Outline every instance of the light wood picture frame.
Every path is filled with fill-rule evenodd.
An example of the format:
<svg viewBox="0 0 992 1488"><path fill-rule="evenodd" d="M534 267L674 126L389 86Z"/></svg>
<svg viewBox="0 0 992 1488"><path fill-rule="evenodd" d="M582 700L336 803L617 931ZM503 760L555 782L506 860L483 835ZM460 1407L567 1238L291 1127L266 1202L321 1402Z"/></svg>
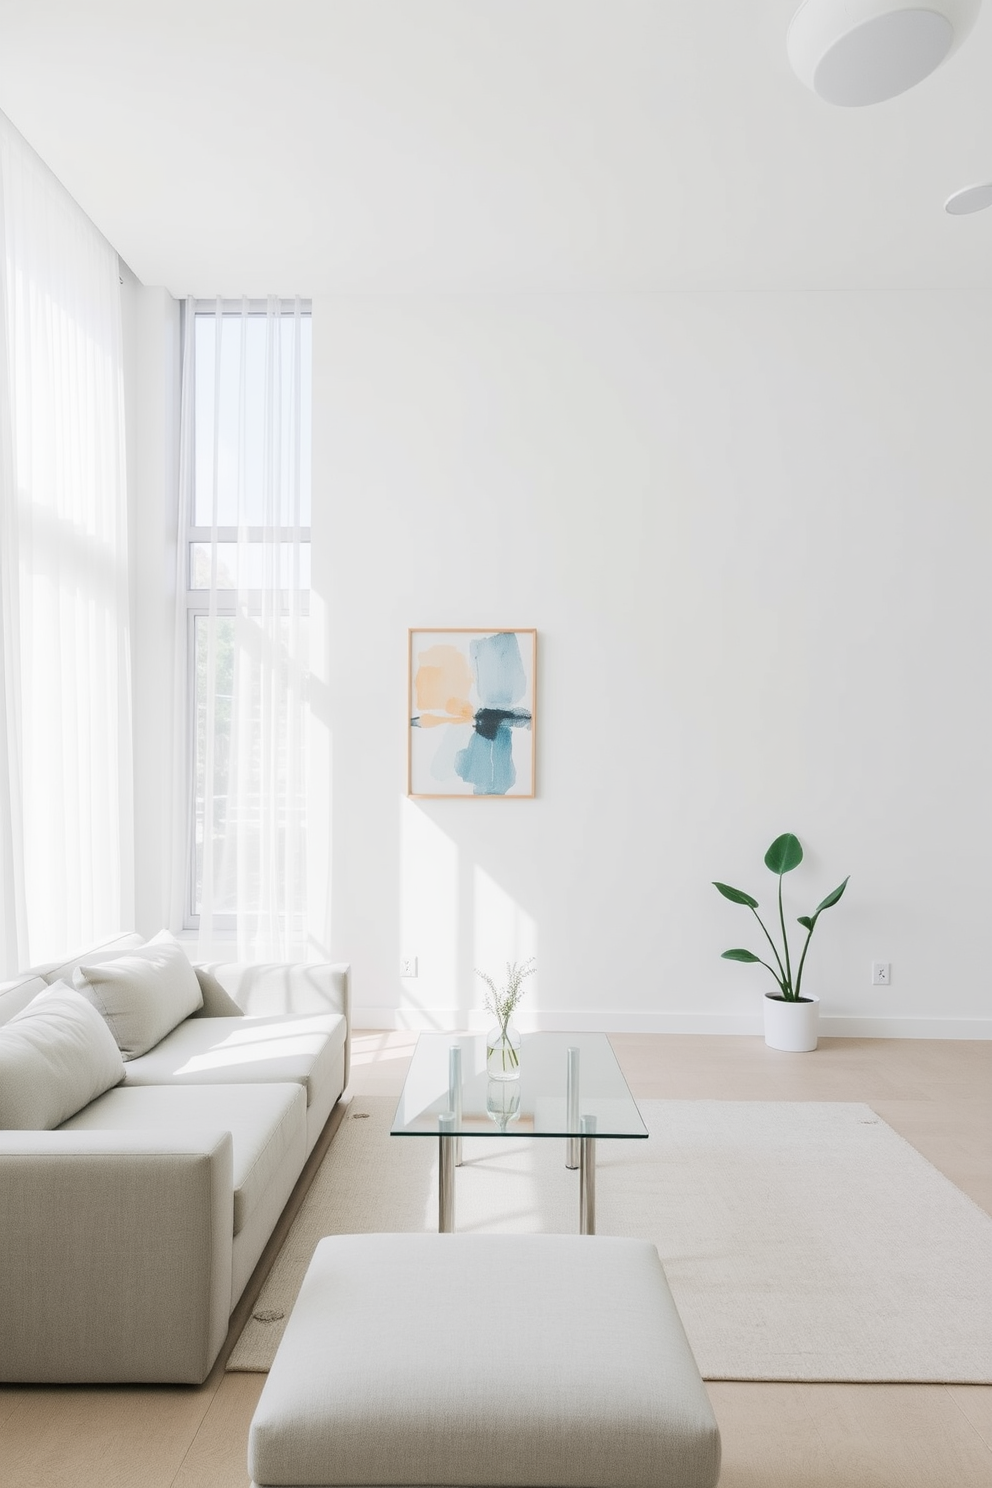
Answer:
<svg viewBox="0 0 992 1488"><path fill-rule="evenodd" d="M411 628L408 633L408 752L407 789L409 797L531 799L536 795L536 731L535 727L537 632L534 628Z"/></svg>

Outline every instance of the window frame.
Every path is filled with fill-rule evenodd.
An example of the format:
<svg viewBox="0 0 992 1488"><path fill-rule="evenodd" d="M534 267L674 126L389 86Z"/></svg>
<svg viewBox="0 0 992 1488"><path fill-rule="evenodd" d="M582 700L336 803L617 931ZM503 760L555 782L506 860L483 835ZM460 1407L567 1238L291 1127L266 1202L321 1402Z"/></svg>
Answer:
<svg viewBox="0 0 992 1488"><path fill-rule="evenodd" d="M250 611L255 608L257 590L216 589L212 606L210 588L193 586L193 554L196 546L229 543L237 546L241 540L269 544L291 543L298 532L300 545L311 543L311 525L265 529L255 526L206 526L193 522L196 505L195 461L189 473L190 487L181 542L186 616L185 743L187 789L185 808L188 826L188 845L182 930L199 932L201 916L197 903L197 731L196 625L197 619L237 619L239 593L247 593ZM192 316L243 316L267 316L269 301L265 299L195 299L192 303ZM237 912L213 915L213 930L223 935L237 931ZM191 448L195 450L195 384L196 376L195 331L192 327L194 351L191 370L190 406L194 411L190 432ZM310 585L297 596L299 614L310 616ZM300 316L312 319L312 301L300 299ZM281 308L293 303L280 299L280 315L294 317L294 311ZM189 313L186 303L182 308L183 317Z"/></svg>

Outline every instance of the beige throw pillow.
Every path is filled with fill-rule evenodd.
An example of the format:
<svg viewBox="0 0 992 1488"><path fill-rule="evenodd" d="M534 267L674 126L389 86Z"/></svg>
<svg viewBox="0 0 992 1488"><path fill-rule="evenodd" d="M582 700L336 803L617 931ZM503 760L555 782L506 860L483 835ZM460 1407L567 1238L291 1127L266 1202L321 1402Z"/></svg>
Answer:
<svg viewBox="0 0 992 1488"><path fill-rule="evenodd" d="M194 970L178 942L164 930L147 944L105 963L83 964L74 971L74 984L104 1018L126 1062L138 1057L156 1045L174 1028L202 1006L202 992Z"/></svg>
<svg viewBox="0 0 992 1488"><path fill-rule="evenodd" d="M84 997L62 982L55 982L0 1028L0 1128L11 1130L53 1130L125 1077L122 1055L104 1021Z"/></svg>

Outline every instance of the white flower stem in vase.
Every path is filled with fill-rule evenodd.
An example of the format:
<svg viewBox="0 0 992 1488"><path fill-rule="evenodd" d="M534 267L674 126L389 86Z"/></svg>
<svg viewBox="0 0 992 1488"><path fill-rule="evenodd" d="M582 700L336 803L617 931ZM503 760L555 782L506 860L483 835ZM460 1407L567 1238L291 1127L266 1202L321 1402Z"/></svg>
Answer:
<svg viewBox="0 0 992 1488"><path fill-rule="evenodd" d="M493 1028L487 1037L487 1073L490 1079L506 1081L519 1078L520 1070L520 1034L511 1023L508 1021Z"/></svg>
<svg viewBox="0 0 992 1488"><path fill-rule="evenodd" d="M506 962L506 983L500 988L486 972L476 971L489 988L484 1004L497 1021L487 1036L487 1074L491 1080L505 1081L518 1079L520 1074L520 1058L521 1036L510 1020L523 995L522 981L534 972L533 958L521 964Z"/></svg>

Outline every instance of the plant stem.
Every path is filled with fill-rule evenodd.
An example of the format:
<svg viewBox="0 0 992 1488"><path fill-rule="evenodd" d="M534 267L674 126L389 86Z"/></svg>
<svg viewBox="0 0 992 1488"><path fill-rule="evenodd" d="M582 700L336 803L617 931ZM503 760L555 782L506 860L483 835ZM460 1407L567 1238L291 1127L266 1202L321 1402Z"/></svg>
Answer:
<svg viewBox="0 0 992 1488"><path fill-rule="evenodd" d="M796 980L795 989L795 995L797 1000L799 999L803 968L812 934L816 923L816 917L814 917L812 923L809 928L799 963Z"/></svg>
<svg viewBox="0 0 992 1488"><path fill-rule="evenodd" d="M768 963L757 957L758 964L760 964L769 970L781 991L782 988L782 981L776 973L774 968Z"/></svg>
<svg viewBox="0 0 992 1488"><path fill-rule="evenodd" d="M500 1031L499 1051L503 1070L507 1069L507 1058L512 1068L519 1066L519 1054L508 1037L507 1032L509 1017L505 1022L501 1022Z"/></svg>
<svg viewBox="0 0 992 1488"><path fill-rule="evenodd" d="M783 874L779 874L778 891L778 899L780 919L785 955L786 982L783 986L783 995L786 1000L795 1000L797 994L793 991L792 984L791 969L788 940L784 915L782 887Z"/></svg>
<svg viewBox="0 0 992 1488"><path fill-rule="evenodd" d="M752 909L754 915L767 939L779 968L779 974L776 978L784 994L786 982L786 972L783 966L776 946L770 934L761 919L756 910ZM760 962L771 971L773 976L776 975L774 969L765 962Z"/></svg>

